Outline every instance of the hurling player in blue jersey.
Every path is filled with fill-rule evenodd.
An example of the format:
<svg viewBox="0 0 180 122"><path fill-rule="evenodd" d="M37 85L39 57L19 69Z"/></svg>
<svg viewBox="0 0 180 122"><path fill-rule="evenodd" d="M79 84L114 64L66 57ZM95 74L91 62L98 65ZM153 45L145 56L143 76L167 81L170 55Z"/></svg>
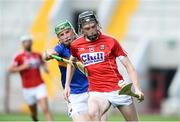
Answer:
<svg viewBox="0 0 180 122"><path fill-rule="evenodd" d="M71 87L70 95L68 103L68 113L71 117L72 116L73 121L87 121L89 120L88 111L88 82L86 77L79 69L75 69L75 73L73 76L70 87ZM64 21L56 26L55 28L55 32L59 40L59 42L54 48L54 49L47 50L44 54L44 58L45 60L49 60L52 59L51 55L54 54L64 58L69 59L70 55L70 46L71 42L77 38L77 34L75 32L73 27L70 22L66 21ZM66 74L66 70L67 68L65 63L63 62L59 62L59 67L61 74L61 80L63 88L65 88ZM102 118L102 121L106 121L106 114L104 114Z"/></svg>

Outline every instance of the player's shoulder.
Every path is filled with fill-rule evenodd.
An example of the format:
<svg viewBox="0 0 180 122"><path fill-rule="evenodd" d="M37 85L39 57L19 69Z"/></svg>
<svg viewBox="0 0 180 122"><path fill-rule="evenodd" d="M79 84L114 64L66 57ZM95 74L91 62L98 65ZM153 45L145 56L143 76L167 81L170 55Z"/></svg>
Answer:
<svg viewBox="0 0 180 122"><path fill-rule="evenodd" d="M60 42L56 44L55 47L59 48L63 48L64 47L62 43L61 44Z"/></svg>
<svg viewBox="0 0 180 122"><path fill-rule="evenodd" d="M25 53L26 52L22 51L20 52L16 54L15 53L15 57L21 57L25 55Z"/></svg>
<svg viewBox="0 0 180 122"><path fill-rule="evenodd" d="M41 57L43 55L39 52L37 52L34 51L33 50L32 55Z"/></svg>
<svg viewBox="0 0 180 122"><path fill-rule="evenodd" d="M64 44L60 43L58 43L54 48L54 49L58 54L62 54L65 48L66 48Z"/></svg>
<svg viewBox="0 0 180 122"><path fill-rule="evenodd" d="M101 39L104 40L105 40L105 42L112 44L114 44L118 42L116 38L107 34L101 34Z"/></svg>
<svg viewBox="0 0 180 122"><path fill-rule="evenodd" d="M101 36L102 39L106 39L114 41L115 39L116 41L115 37L112 36L107 34L102 33Z"/></svg>
<svg viewBox="0 0 180 122"><path fill-rule="evenodd" d="M20 59L21 58L26 54L22 51L17 53L13 56L13 59Z"/></svg>
<svg viewBox="0 0 180 122"><path fill-rule="evenodd" d="M71 46L75 46L80 44L84 41L84 37L82 36L80 36L74 40L71 44Z"/></svg>
<svg viewBox="0 0 180 122"><path fill-rule="evenodd" d="M56 49L61 50L65 48L64 44L60 43L56 44L58 45L55 45L54 49Z"/></svg>

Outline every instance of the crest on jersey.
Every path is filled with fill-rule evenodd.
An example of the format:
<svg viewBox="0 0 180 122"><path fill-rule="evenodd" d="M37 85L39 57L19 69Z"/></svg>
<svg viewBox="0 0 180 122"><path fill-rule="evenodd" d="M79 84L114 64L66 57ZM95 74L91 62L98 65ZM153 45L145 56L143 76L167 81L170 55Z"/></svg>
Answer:
<svg viewBox="0 0 180 122"><path fill-rule="evenodd" d="M100 49L101 51L105 49L105 45L100 45Z"/></svg>
<svg viewBox="0 0 180 122"><path fill-rule="evenodd" d="M89 51L90 53L94 52L94 47L89 47Z"/></svg>

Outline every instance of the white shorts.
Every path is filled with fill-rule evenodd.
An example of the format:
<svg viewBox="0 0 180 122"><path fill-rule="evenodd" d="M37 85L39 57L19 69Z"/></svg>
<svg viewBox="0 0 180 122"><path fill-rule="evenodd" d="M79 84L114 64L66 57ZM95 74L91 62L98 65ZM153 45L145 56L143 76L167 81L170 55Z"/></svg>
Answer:
<svg viewBox="0 0 180 122"><path fill-rule="evenodd" d="M99 99L103 97L104 98L108 100L114 107L116 107L120 105L124 106L124 105L126 106L132 104L132 97L127 95L119 95L118 92L119 90L115 91L109 92L89 92L89 97L94 97L99 98Z"/></svg>
<svg viewBox="0 0 180 122"><path fill-rule="evenodd" d="M40 99L44 97L47 97L46 87L45 84L40 84L39 86L32 88L23 88L23 95L25 100L28 104L29 105L33 105L34 104Z"/></svg>
<svg viewBox="0 0 180 122"><path fill-rule="evenodd" d="M88 111L88 93L86 92L78 94L70 94L69 99L70 103L68 103L68 114L70 117L76 114L80 114L87 113Z"/></svg>

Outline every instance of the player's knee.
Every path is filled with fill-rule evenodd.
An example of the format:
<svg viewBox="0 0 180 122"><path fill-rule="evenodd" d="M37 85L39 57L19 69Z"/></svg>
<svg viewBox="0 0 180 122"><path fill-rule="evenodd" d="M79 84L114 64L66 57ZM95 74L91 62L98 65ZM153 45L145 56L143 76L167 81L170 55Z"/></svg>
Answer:
<svg viewBox="0 0 180 122"><path fill-rule="evenodd" d="M92 120L99 120L99 118L98 113L89 113L89 118Z"/></svg>
<svg viewBox="0 0 180 122"><path fill-rule="evenodd" d="M96 120L96 121L100 120L100 108L99 104L100 104L98 100L91 98L90 98L88 102L88 112L89 116L91 119L92 120Z"/></svg>
<svg viewBox="0 0 180 122"><path fill-rule="evenodd" d="M98 119L99 121L99 116L100 114L98 110L99 109L89 109L88 112L89 116L91 120L97 120Z"/></svg>

